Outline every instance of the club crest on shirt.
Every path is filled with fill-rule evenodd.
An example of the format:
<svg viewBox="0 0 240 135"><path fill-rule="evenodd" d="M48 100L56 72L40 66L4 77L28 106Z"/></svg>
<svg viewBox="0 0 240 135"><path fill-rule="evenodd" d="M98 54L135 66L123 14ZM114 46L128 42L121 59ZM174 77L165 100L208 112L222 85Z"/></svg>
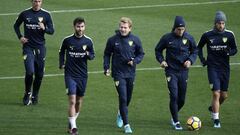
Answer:
<svg viewBox="0 0 240 135"><path fill-rule="evenodd" d="M83 45L82 47L84 51L87 49L87 45Z"/></svg>
<svg viewBox="0 0 240 135"><path fill-rule="evenodd" d="M119 87L117 86L119 86L119 81L115 81L115 86Z"/></svg>
<svg viewBox="0 0 240 135"><path fill-rule="evenodd" d="M183 44L186 45L187 41L187 39L183 38L185 39L182 39Z"/></svg>
<svg viewBox="0 0 240 135"><path fill-rule="evenodd" d="M133 41L128 41L130 47L131 46L133 45Z"/></svg>
<svg viewBox="0 0 240 135"><path fill-rule="evenodd" d="M41 23L43 21L43 17L38 17L38 21Z"/></svg>
<svg viewBox="0 0 240 135"><path fill-rule="evenodd" d="M228 39L227 37L223 37L222 39L224 43L226 43Z"/></svg>
<svg viewBox="0 0 240 135"><path fill-rule="evenodd" d="M170 82L171 81L171 77L169 76L167 77L166 78L167 82Z"/></svg>

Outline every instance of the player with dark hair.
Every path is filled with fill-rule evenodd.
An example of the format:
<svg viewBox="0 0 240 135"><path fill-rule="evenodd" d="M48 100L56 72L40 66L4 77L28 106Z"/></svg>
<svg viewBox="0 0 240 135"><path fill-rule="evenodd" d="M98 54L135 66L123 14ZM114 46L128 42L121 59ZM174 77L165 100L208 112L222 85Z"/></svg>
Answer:
<svg viewBox="0 0 240 135"><path fill-rule="evenodd" d="M14 29L22 45L23 52L23 56L26 74L25 72L25 91L23 99L23 104L26 105L34 104L34 105L38 103L39 91L43 77L44 73L45 59L46 54L45 39L44 37L45 33L49 34L53 34L54 32L53 23L50 15L49 12L41 8L42 4L42 0L32 0L32 7L21 12L16 20L15 24L14 25ZM24 24L24 35L21 34L20 30L20 26L23 22ZM35 77L34 81L33 79L33 74Z"/></svg>
<svg viewBox="0 0 240 135"><path fill-rule="evenodd" d="M234 56L237 52L237 48L235 39L234 34L233 32L228 30L225 28L226 16L223 11L217 11L216 14L214 22L214 28L211 30L204 33L201 38L198 44L199 53L199 57L203 66L207 66L209 83L212 90L212 103L210 107L208 108L210 112L211 111L215 129L216 128L220 128L221 126L219 118L219 112L220 106L224 101L227 97L228 86L229 82L230 74L230 67L229 62L230 56ZM204 58L203 54L203 50L202 50L205 44L207 45L207 59Z"/></svg>
<svg viewBox="0 0 240 135"><path fill-rule="evenodd" d="M83 104L83 98L85 93L87 82L88 75L87 62L89 60L93 60L95 56L92 39L88 37L84 34L85 30L85 21L83 18L79 17L73 21L73 26L75 31L74 34L64 38L62 45L59 51L59 67L60 69L64 69L64 75L68 98L69 104L68 112L69 126L69 132L73 135L77 135L78 133L76 122L76 120L80 112L82 104ZM66 55L66 59L65 61L65 57Z"/></svg>

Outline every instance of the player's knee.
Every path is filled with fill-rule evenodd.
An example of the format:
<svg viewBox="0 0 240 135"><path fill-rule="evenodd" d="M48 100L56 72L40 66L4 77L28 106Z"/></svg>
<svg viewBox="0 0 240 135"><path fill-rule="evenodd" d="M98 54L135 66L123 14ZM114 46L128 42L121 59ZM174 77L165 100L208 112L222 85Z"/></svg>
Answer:
<svg viewBox="0 0 240 135"><path fill-rule="evenodd" d="M228 95L226 94L222 94L221 97L224 101L225 100L228 98Z"/></svg>
<svg viewBox="0 0 240 135"><path fill-rule="evenodd" d="M25 75L28 76L32 77L34 73L33 71L26 71Z"/></svg>
<svg viewBox="0 0 240 135"><path fill-rule="evenodd" d="M74 101L69 101L69 106L75 106L76 104L76 102Z"/></svg>
<svg viewBox="0 0 240 135"><path fill-rule="evenodd" d="M213 93L213 98L218 99L220 98L220 92L216 91L214 92Z"/></svg>

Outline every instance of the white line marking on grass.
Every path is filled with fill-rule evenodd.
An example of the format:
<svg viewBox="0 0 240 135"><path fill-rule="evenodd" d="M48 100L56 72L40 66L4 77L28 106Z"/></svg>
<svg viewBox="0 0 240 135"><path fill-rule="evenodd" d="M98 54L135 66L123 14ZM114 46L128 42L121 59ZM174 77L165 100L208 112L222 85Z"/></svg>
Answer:
<svg viewBox="0 0 240 135"><path fill-rule="evenodd" d="M157 70L161 70L164 68L158 67L154 67L152 68L138 68L135 70L140 71L152 71ZM0 80L5 80L18 79L22 79L25 77L23 76L14 76L10 77L0 77ZM45 74L44 77L53 77L58 76L62 76L65 74ZM91 74L99 74L104 72L102 71L91 71L87 73ZM199 68L203 66L200 65L195 65L191 66L191 68ZM230 63L230 65L234 66L236 65L240 65L240 63Z"/></svg>
<svg viewBox="0 0 240 135"><path fill-rule="evenodd" d="M135 6L116 7L107 8L103 8L87 9L83 9L67 10L57 10L49 11L52 13L66 13L79 12L83 12L100 11L116 10L129 9L146 8L162 7L166 7L183 6L189 6L200 5L217 4L232 3L236 3L240 2L239 0L234 0L230 1L214 1L204 2L188 3L184 3L168 4L152 5ZM20 13L0 13L0 16L8 16L17 15Z"/></svg>

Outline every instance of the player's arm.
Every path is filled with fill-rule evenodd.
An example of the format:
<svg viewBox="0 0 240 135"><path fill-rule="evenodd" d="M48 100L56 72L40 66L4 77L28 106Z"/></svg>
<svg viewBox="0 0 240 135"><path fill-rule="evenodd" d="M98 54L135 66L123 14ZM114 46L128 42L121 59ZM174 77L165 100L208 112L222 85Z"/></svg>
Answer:
<svg viewBox="0 0 240 135"><path fill-rule="evenodd" d="M67 44L66 45L66 41L65 39L62 43L62 44L59 50L59 69L64 69L65 67L65 52L67 48L66 46Z"/></svg>
<svg viewBox="0 0 240 135"><path fill-rule="evenodd" d="M23 22L23 13L20 13L20 14L16 20L14 24L14 29L17 36L22 44L26 44L24 43L28 42L28 39L26 38L21 34L20 27Z"/></svg>
<svg viewBox="0 0 240 135"><path fill-rule="evenodd" d="M203 55L203 48L206 43L207 43L207 39L204 33L201 37L197 47L198 51L198 55L201 62L203 66L206 66L207 64L207 62Z"/></svg>
<svg viewBox="0 0 240 135"><path fill-rule="evenodd" d="M86 55L89 60L93 60L95 57L95 53L93 45L93 42L91 41L87 49L86 54Z"/></svg>
<svg viewBox="0 0 240 135"><path fill-rule="evenodd" d="M135 42L136 42L135 59L134 57L132 60L132 65L135 64L139 64L143 59L145 53L144 52L141 41L138 37Z"/></svg>
<svg viewBox="0 0 240 135"><path fill-rule="evenodd" d="M110 76L110 61L113 51L112 43L111 43L110 39L108 39L104 52L104 57L103 55L104 62L103 63L104 73L106 76Z"/></svg>
<svg viewBox="0 0 240 135"><path fill-rule="evenodd" d="M168 67L168 65L164 58L163 53L163 51L166 47L166 42L164 37L162 37L158 43L155 48L155 56L157 60L160 64L161 67L163 68Z"/></svg>
<svg viewBox="0 0 240 135"><path fill-rule="evenodd" d="M185 61L184 66L188 68L196 61L198 53L197 46L195 41L193 37L191 37L190 42L190 51L189 49L190 54L187 61Z"/></svg>
<svg viewBox="0 0 240 135"><path fill-rule="evenodd" d="M230 45L228 52L230 57L231 56L232 56L236 54L238 50L237 49L235 38L235 37L233 33L229 41L229 47Z"/></svg>
<svg viewBox="0 0 240 135"><path fill-rule="evenodd" d="M45 33L52 35L53 33L54 35L54 28L52 19L50 14L49 13L46 20Z"/></svg>

